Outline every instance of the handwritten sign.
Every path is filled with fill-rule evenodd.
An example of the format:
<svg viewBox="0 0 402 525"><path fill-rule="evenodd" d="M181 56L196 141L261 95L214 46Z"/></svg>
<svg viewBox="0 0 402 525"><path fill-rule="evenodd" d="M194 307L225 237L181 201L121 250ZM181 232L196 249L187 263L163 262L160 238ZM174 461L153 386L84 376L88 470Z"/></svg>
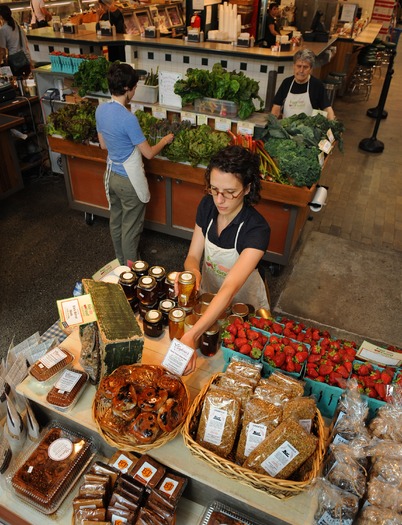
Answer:
<svg viewBox="0 0 402 525"><path fill-rule="evenodd" d="M183 75L180 73L165 71L159 71L159 104L164 105L180 108L182 107L182 101L180 96L174 93L174 86L177 80L182 79Z"/></svg>

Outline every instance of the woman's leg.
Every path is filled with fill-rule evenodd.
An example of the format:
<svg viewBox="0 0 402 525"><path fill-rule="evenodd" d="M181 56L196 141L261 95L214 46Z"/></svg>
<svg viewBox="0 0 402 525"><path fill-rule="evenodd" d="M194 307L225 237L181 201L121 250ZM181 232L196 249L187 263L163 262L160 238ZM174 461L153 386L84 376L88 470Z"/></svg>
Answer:
<svg viewBox="0 0 402 525"><path fill-rule="evenodd" d="M124 257L122 246L122 212L121 195L125 193L119 180L124 178L112 172L111 171L109 185L110 207L110 215L109 224L111 236L116 256L116 257L122 265L127 263Z"/></svg>

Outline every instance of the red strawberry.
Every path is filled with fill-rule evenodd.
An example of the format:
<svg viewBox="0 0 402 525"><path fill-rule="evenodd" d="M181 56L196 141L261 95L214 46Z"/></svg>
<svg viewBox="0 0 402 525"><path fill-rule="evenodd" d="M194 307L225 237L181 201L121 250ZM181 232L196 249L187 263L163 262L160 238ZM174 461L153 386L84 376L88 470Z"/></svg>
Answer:
<svg viewBox="0 0 402 525"><path fill-rule="evenodd" d="M237 333L237 327L232 323L233 324L229 324L226 328L226 331L235 335L236 337Z"/></svg>
<svg viewBox="0 0 402 525"><path fill-rule="evenodd" d="M270 345L267 345L264 350L264 357L267 359L269 359L273 357L275 353L275 352L274 348Z"/></svg>
<svg viewBox="0 0 402 525"><path fill-rule="evenodd" d="M234 343L235 341L235 345L239 348L248 342L246 338L236 337Z"/></svg>
<svg viewBox="0 0 402 525"><path fill-rule="evenodd" d="M251 346L248 344L244 344L239 348L239 352L246 355L249 355L251 351Z"/></svg>
<svg viewBox="0 0 402 525"><path fill-rule="evenodd" d="M292 346L288 345L286 345L283 350L285 354L285 355L293 357L294 356L296 352L295 350Z"/></svg>
<svg viewBox="0 0 402 525"><path fill-rule="evenodd" d="M245 338L247 339L246 331L242 328L240 328L237 333L237 336L241 338Z"/></svg>
<svg viewBox="0 0 402 525"><path fill-rule="evenodd" d="M284 353L281 353L274 355L272 359L276 367L280 368L285 362L286 357Z"/></svg>
<svg viewBox="0 0 402 525"><path fill-rule="evenodd" d="M301 364L302 363L308 358L308 352L306 351L300 351L296 353L295 357L295 361Z"/></svg>
<svg viewBox="0 0 402 525"><path fill-rule="evenodd" d="M310 354L307 359L309 363L317 363L321 361L321 356L319 355L314 354Z"/></svg>
<svg viewBox="0 0 402 525"><path fill-rule="evenodd" d="M282 334L283 330L283 328L281 324L273 322L272 327L271 327L273 332L278 334Z"/></svg>
<svg viewBox="0 0 402 525"><path fill-rule="evenodd" d="M251 325L250 324L250 323L246 321L243 323L243 327L245 330L249 330Z"/></svg>
<svg viewBox="0 0 402 525"><path fill-rule="evenodd" d="M368 388L366 388L363 393L365 393L368 397L373 398L377 398L377 392L376 388L370 387Z"/></svg>
<svg viewBox="0 0 402 525"><path fill-rule="evenodd" d="M295 372L295 364L290 360L286 365L285 370L288 372Z"/></svg>
<svg viewBox="0 0 402 525"><path fill-rule="evenodd" d="M325 382L325 377L324 377L320 375L316 377L315 380L315 381L320 382Z"/></svg>
<svg viewBox="0 0 402 525"><path fill-rule="evenodd" d="M271 344L275 344L279 342L279 338L277 336L271 335L269 339L269 341Z"/></svg>
<svg viewBox="0 0 402 525"><path fill-rule="evenodd" d="M234 343L235 339L235 336L233 334L229 333L228 335L223 338L223 342L226 347L229 344Z"/></svg>
<svg viewBox="0 0 402 525"><path fill-rule="evenodd" d="M351 373L353 367L352 362L348 361L345 361L343 364L344 368L345 367L349 374L350 374L350 371Z"/></svg>
<svg viewBox="0 0 402 525"><path fill-rule="evenodd" d="M379 398L383 400L386 398L387 392L387 388L385 384L381 383L375 383L374 387L377 393Z"/></svg>
<svg viewBox="0 0 402 525"><path fill-rule="evenodd" d="M381 373L381 381L385 384L387 385L391 383L392 379L392 375L391 377L385 370Z"/></svg>
<svg viewBox="0 0 402 525"><path fill-rule="evenodd" d="M329 384L335 385L338 386L340 381L341 381L342 377L340 374L334 371L329 374Z"/></svg>
<svg viewBox="0 0 402 525"><path fill-rule="evenodd" d="M340 365L335 368L337 369L335 369L338 374L340 374L340 376L346 379L349 377L349 373L345 366L341 365Z"/></svg>
<svg viewBox="0 0 402 525"><path fill-rule="evenodd" d="M265 345L258 340L256 340L251 342L252 346L252 347L257 348L261 350L262 350L264 346Z"/></svg>
<svg viewBox="0 0 402 525"><path fill-rule="evenodd" d="M358 364L354 366L359 376L365 376L369 375L370 371L370 370L369 366L365 364L361 364L361 365Z"/></svg>
<svg viewBox="0 0 402 525"><path fill-rule="evenodd" d="M253 341L259 338L259 333L253 330L249 329L246 331L247 338L251 341Z"/></svg>
<svg viewBox="0 0 402 525"><path fill-rule="evenodd" d="M319 374L318 373L316 369L312 368L311 368L307 370L307 376L313 378L313 379L317 378Z"/></svg>
<svg viewBox="0 0 402 525"><path fill-rule="evenodd" d="M330 374L334 369L334 367L330 365L324 364L320 365L320 366L318 371L320 376L325 376Z"/></svg>

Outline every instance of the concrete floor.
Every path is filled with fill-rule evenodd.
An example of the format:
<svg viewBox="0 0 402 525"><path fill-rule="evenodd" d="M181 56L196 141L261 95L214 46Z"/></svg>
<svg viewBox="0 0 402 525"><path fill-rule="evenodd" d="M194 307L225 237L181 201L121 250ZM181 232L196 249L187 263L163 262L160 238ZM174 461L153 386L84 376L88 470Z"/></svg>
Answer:
<svg viewBox="0 0 402 525"><path fill-rule="evenodd" d="M386 104L389 117L381 122L377 136L385 145L384 152L379 154L366 153L358 149L359 140L372 136L375 121L366 116L366 110L377 105L385 74L384 67L381 78L376 78L369 101L356 94L336 99L334 106L337 117L346 124L344 153L334 152L320 182L329 187L327 205L307 223L292 259L278 277L267 273L274 311L322 325L329 325L334 335L382 342L402 346L401 319L402 189L400 181L400 154L402 143L399 124L402 92L399 88L402 81L401 56L397 56L394 73ZM0 356L4 354L12 341L18 343L36 331L43 333L57 318L56 300L71 296L75 281L91 275L114 257L107 220L98 217L92 227L86 224L82 213L69 209L63 180L57 175L41 175L28 180L25 189L0 202ZM161 264L169 270L181 269L189 242L145 230L143 241L143 257L151 264Z"/></svg>

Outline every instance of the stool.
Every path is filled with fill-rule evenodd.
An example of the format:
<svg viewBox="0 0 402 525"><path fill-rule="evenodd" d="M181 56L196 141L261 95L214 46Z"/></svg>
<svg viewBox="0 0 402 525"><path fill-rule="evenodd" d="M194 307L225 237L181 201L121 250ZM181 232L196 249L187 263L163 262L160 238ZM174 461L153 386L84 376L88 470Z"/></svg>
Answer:
<svg viewBox="0 0 402 525"><path fill-rule="evenodd" d="M331 72L330 74L329 72L329 77L337 79L341 82L337 91L337 95L341 97L345 94L346 88L346 73L342 72Z"/></svg>
<svg viewBox="0 0 402 525"><path fill-rule="evenodd" d="M337 90L341 87L341 80L334 77L332 77L328 76L324 81L324 86L329 99L330 105L331 106L333 106Z"/></svg>
<svg viewBox="0 0 402 525"><path fill-rule="evenodd" d="M357 65L352 75L349 86L349 90L350 94L354 94L356 92L360 93L361 91L365 91L365 98L367 101L371 92L374 68L373 70L374 62L369 65Z"/></svg>

